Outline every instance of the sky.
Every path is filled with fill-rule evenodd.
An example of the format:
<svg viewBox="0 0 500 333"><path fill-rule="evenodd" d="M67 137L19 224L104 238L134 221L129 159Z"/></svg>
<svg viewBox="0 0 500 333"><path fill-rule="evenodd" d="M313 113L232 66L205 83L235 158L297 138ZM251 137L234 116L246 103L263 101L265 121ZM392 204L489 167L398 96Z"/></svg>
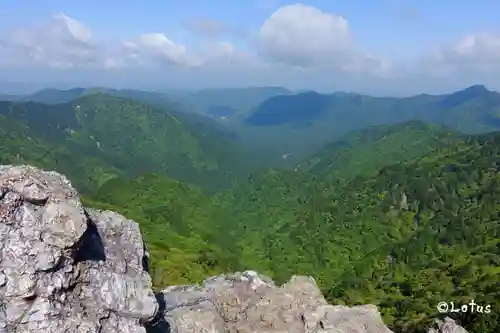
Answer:
<svg viewBox="0 0 500 333"><path fill-rule="evenodd" d="M482 83L492 90L500 90L500 2L492 0L461 1L399 0L313 0L300 2L279 0L230 0L190 1L150 0L134 1L0 0L0 90L16 90L23 85L65 87L84 85L162 90L264 86L282 86L292 89L312 89L320 91L348 91L381 95L409 95L421 93L444 93Z"/></svg>

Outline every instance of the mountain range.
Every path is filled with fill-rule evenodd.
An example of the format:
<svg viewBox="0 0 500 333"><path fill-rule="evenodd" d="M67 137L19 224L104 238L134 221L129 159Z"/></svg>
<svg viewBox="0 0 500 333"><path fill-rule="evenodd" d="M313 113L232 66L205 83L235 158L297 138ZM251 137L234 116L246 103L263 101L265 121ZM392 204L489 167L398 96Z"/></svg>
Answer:
<svg viewBox="0 0 500 333"><path fill-rule="evenodd" d="M500 123L498 119L500 112L500 94L478 85L446 95L419 95L405 98L377 97L355 94L338 93L332 94L320 94L312 92L283 96L275 96L265 101L256 107L253 113L243 120L242 124L235 125L233 130L241 136L243 141L250 142L252 146L275 151L277 155L292 153L290 157L282 165L296 164L308 156L311 151L316 151L329 141L337 140L349 132L372 126L398 123L411 120L418 120L432 124L439 124L463 133L472 134L498 130Z"/></svg>
<svg viewBox="0 0 500 333"><path fill-rule="evenodd" d="M52 105L35 102L0 102L0 120L3 124L1 134L4 145L1 156L2 163L25 162L39 161L37 146L51 147L45 154L43 167L55 167L60 164L61 171L70 175L80 173L79 169L90 165L87 161L100 161L92 174L92 182L99 184L113 175L136 175L148 172L161 172L182 180L189 180L194 182L226 178L230 184L226 168L228 163L237 164L237 160L231 161L239 154L233 150L233 135L215 126L210 127L195 116L178 117L176 113L171 113L166 109L158 109L148 104L103 93L83 94L71 101ZM75 95L75 89L70 93L64 92L64 98ZM23 154L18 150L23 147Z"/></svg>
<svg viewBox="0 0 500 333"><path fill-rule="evenodd" d="M154 92L135 90L120 90L104 88L78 88L66 90L46 89L30 95L14 97L18 101L30 101L51 104L64 103L81 96L97 93L104 93L140 101L161 109L167 109L178 117L182 114L189 114L191 119L198 117L197 122L207 123L209 127L217 127L222 131L228 131L237 136L243 148L265 156L262 167L292 167L323 147L326 143L337 140L348 133L371 126L400 123L405 121L418 120L431 124L438 124L463 133L470 134L482 133L499 129L500 101L500 94L481 85L475 85L463 90L444 95L431 95L423 94L404 98L384 97L376 97L352 93L342 93L322 94L314 92L295 93L284 88L275 87L220 89L209 89L198 91L178 91Z"/></svg>
<svg viewBox="0 0 500 333"><path fill-rule="evenodd" d="M196 282L223 272L252 269L264 273L280 283L297 274L312 275L330 303L347 305L372 303L379 307L386 323L396 332L422 332L438 314L435 309L438 302L445 300L465 305L470 299L500 309L500 227L498 223L500 136L497 118L500 105L500 95L481 86L474 86L457 92L441 96L421 95L406 98L374 97L347 93L321 94L314 92L294 93L275 88L190 92L154 92L100 88L78 88L64 91L49 89L27 96L4 96L0 106L0 164L30 164L64 173L83 194L85 206L116 211L139 222L150 254L151 273L155 287ZM500 314L496 312L488 314L448 313L470 332L499 332ZM221 114L227 115L227 121L220 120Z"/></svg>

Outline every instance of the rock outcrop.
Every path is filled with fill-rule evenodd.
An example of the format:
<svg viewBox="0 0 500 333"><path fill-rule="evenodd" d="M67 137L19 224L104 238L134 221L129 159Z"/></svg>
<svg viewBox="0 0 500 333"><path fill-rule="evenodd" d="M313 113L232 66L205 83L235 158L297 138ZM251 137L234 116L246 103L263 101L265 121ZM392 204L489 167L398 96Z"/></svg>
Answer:
<svg viewBox="0 0 500 333"><path fill-rule="evenodd" d="M368 305L356 307L334 306L328 304L322 295L314 280L310 277L296 276L280 287L275 286L272 280L251 271L207 279L202 285L168 287L162 292L165 305L164 318L176 332L215 332L219 333L290 332L368 333L388 333L392 332L384 325L376 306Z"/></svg>
<svg viewBox="0 0 500 333"><path fill-rule="evenodd" d="M271 332L387 333L392 333L384 324L376 307L372 305L355 307L333 306L327 303L312 278L297 276L279 287L266 277L251 271L209 278L202 285L172 286L154 295L151 286L147 256L138 224L114 212L84 209L76 192L65 177L55 172L48 172L29 166L0 166L0 333L171 333L196 333L200 332L229 333ZM452 325L448 321L439 323L437 330L428 333L443 332L462 333L453 321L453 331L444 330Z"/></svg>
<svg viewBox="0 0 500 333"><path fill-rule="evenodd" d="M140 321L149 321L156 313L158 305L151 288L151 276L144 270L145 252L138 224L112 212L83 209L77 194L66 179L59 174L25 166L0 166L0 333L22 332L53 333L68 332L72 333L83 332L135 333L146 332Z"/></svg>
<svg viewBox="0 0 500 333"><path fill-rule="evenodd" d="M435 320L435 327L433 327L429 328L428 333L468 333L464 328L460 326L452 319L448 317L447 317L443 319L445 320L438 320L440 319Z"/></svg>

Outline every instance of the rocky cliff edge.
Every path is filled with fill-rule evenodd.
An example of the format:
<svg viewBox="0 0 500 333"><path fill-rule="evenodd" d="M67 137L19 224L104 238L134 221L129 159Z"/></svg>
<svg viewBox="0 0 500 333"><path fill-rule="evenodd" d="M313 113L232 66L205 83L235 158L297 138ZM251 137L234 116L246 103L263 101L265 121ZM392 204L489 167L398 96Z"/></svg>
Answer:
<svg viewBox="0 0 500 333"><path fill-rule="evenodd" d="M212 332L216 333L275 332L391 333L383 323L377 308L371 304L354 308L328 305L311 277L295 276L287 283L278 288L270 279L251 271L209 278L199 285L169 287L155 295L152 290L148 267L147 255L138 224L114 212L89 209L83 207L75 190L64 176L54 172L48 172L29 166L0 166L0 333L61 333L165 333ZM438 322L431 332L466 332L448 319L443 322Z"/></svg>

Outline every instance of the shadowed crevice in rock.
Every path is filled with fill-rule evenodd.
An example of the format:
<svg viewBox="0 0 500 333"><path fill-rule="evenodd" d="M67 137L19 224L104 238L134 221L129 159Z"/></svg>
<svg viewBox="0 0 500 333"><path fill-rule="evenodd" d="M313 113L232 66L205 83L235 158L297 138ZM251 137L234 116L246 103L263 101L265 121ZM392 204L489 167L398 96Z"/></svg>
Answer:
<svg viewBox="0 0 500 333"><path fill-rule="evenodd" d="M171 329L170 325L164 318L164 314L166 307L166 302L164 294L161 292L154 294L158 303L158 309L157 313L151 322L144 325L147 333L170 333Z"/></svg>
<svg viewBox="0 0 500 333"><path fill-rule="evenodd" d="M0 187L0 200L3 199L3 198L8 191L9 190L5 187Z"/></svg>
<svg viewBox="0 0 500 333"><path fill-rule="evenodd" d="M142 258L142 266L144 271L149 273L150 266L149 263L149 256L147 254L147 249L145 244L143 241L143 246L144 256Z"/></svg>
<svg viewBox="0 0 500 333"><path fill-rule="evenodd" d="M75 250L74 258L76 263L86 261L106 261L105 249L103 242L96 225L90 218L87 213L85 213L87 217L87 228L78 243Z"/></svg>

